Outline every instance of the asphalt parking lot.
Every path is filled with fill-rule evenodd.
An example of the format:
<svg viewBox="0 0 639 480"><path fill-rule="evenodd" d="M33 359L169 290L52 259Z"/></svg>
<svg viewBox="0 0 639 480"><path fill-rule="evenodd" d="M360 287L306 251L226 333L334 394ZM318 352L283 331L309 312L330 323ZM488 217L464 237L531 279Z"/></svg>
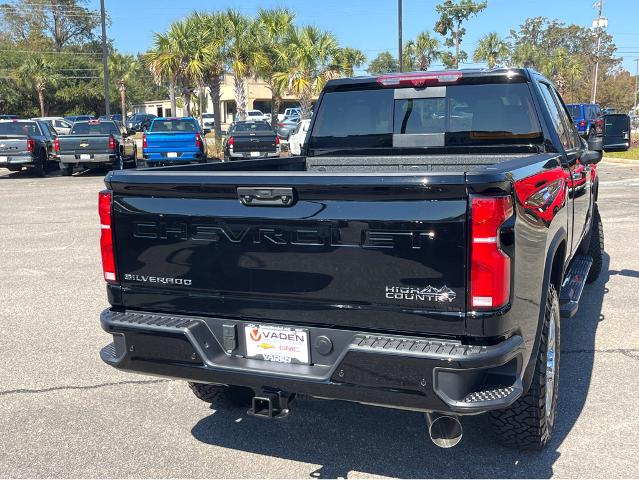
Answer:
<svg viewBox="0 0 639 480"><path fill-rule="evenodd" d="M289 420L275 423L247 417L242 410L216 411L194 397L184 382L121 373L101 363L97 351L111 340L99 327L98 315L107 304L100 263L97 193L103 186L102 172L62 178L55 172L44 179L0 169L0 477L349 477L638 477L639 413L636 393L639 388L639 299L639 166L603 162L601 168L600 206L605 230L606 252L603 273L597 282L587 287L577 316L562 323L562 359L558 424L552 444L543 452L523 453L498 446L490 437L488 421L484 417L464 418L465 435L460 446L450 450L437 449L428 439L421 414L329 401L296 401Z"/></svg>

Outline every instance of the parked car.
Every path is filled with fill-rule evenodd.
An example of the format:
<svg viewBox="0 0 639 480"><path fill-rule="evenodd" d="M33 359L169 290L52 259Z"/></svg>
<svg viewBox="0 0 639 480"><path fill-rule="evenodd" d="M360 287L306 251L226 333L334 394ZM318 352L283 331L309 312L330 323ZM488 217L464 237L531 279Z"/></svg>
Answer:
<svg viewBox="0 0 639 480"><path fill-rule="evenodd" d="M66 116L63 118L71 123L74 123L80 121L85 121L94 120L96 116L90 115L79 115L75 116Z"/></svg>
<svg viewBox="0 0 639 480"><path fill-rule="evenodd" d="M135 114L127 119L126 127L128 131L132 133L139 132L147 131L150 127L151 123L157 116L152 114Z"/></svg>
<svg viewBox="0 0 639 480"><path fill-rule="evenodd" d="M297 126L300 122L300 117L288 117L278 123L276 131L278 136L282 141L287 142L291 133Z"/></svg>
<svg viewBox="0 0 639 480"><path fill-rule="evenodd" d="M625 151L629 149L631 144L631 120L629 116L625 114L606 114L604 117L604 136L603 147L605 151Z"/></svg>
<svg viewBox="0 0 639 480"><path fill-rule="evenodd" d="M268 122L270 117L259 110L248 110L246 113L246 119L244 120L253 121L263 121Z"/></svg>
<svg viewBox="0 0 639 480"><path fill-rule="evenodd" d="M307 136L308 131L310 124L310 119L300 121L297 126L290 135L289 140L289 150L292 155L301 155L302 147Z"/></svg>
<svg viewBox="0 0 639 480"><path fill-rule="evenodd" d="M101 326L114 340L100 352L104 362L121 370L187 380L196 396L220 410L230 403L249 407L249 414L264 418L286 418L296 394L425 412L427 430L436 444L447 448L461 441L463 416L489 412L497 437L512 447L539 448L551 442L554 427L564 423L557 408L561 355L560 331L576 326L560 318L576 314L584 284L596 280L603 265L603 229L597 204L602 137L592 138L589 145L579 137L555 87L539 73L526 69L461 70L329 80L322 91L302 157L177 167L142 175L127 171L111 171L99 196L103 271L111 306L101 313ZM469 115L453 119L449 105L464 104ZM566 392L574 387L575 378L561 380ZM385 422L381 409L376 421Z"/></svg>
<svg viewBox="0 0 639 480"><path fill-rule="evenodd" d="M580 135L587 138L596 135L601 135L603 131L603 114L601 108L598 104L568 104L567 106L575 126Z"/></svg>
<svg viewBox="0 0 639 480"><path fill-rule="evenodd" d="M111 168L124 168L127 162L134 161L136 157L136 148L134 142L127 142L127 134L123 127L120 123L109 120L98 120L78 121L74 123L68 135L58 137L55 142L55 148L60 164L60 169L63 176L72 175L75 167L92 168L103 166L107 166Z"/></svg>
<svg viewBox="0 0 639 480"><path fill-rule="evenodd" d="M18 118L17 115L7 114L4 114L0 115L0 120L5 120L16 119Z"/></svg>
<svg viewBox="0 0 639 480"><path fill-rule="evenodd" d="M301 109L298 107L294 107L290 108L286 108L283 114L278 114L278 121L282 121L286 118L295 117L301 117Z"/></svg>
<svg viewBox="0 0 639 480"><path fill-rule="evenodd" d="M58 135L66 135L71 131L72 123L66 120L62 117L38 117L33 120L39 120L48 123Z"/></svg>
<svg viewBox="0 0 639 480"><path fill-rule="evenodd" d="M212 113L204 113L203 115L202 113L203 124L203 128L206 130L213 130L215 126L215 121L214 114Z"/></svg>
<svg viewBox="0 0 639 480"><path fill-rule="evenodd" d="M280 156L280 142L271 125L264 121L239 121L233 123L228 131L228 135L224 143L224 161L243 159L270 158Z"/></svg>
<svg viewBox="0 0 639 480"><path fill-rule="evenodd" d="M105 121L106 120L111 120L117 122L121 124L125 124L124 123L122 119L122 114L111 114L109 115L103 115L99 117L99 120Z"/></svg>
<svg viewBox="0 0 639 480"><path fill-rule="evenodd" d="M206 162L206 157L204 149L203 135L197 120L191 117L173 118L158 117L154 119L143 137L143 161L138 165L147 167L173 164L177 163Z"/></svg>
<svg viewBox="0 0 639 480"><path fill-rule="evenodd" d="M36 120L0 120L0 166L8 169L14 173L24 168L30 168L39 176L45 176L51 163L56 160L54 149L55 133L49 126L47 122Z"/></svg>

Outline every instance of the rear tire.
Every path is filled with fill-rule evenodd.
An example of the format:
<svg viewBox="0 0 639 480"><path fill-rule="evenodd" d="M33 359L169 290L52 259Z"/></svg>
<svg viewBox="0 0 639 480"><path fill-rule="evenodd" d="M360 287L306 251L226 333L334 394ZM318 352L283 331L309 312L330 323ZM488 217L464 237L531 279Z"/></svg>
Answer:
<svg viewBox="0 0 639 480"><path fill-rule="evenodd" d="M74 166L73 164L61 163L60 166L61 175L64 176L71 176L73 173Z"/></svg>
<svg viewBox="0 0 639 480"><path fill-rule="evenodd" d="M593 205L593 211L592 222L590 230L590 240L587 255L591 256L593 262L587 277L586 282L591 283L595 281L599 276L601 272L603 264L604 240L604 235L603 226L599 212L598 206L595 202Z"/></svg>
<svg viewBox="0 0 639 480"><path fill-rule="evenodd" d="M491 412L491 417L493 428L500 442L506 446L524 449L541 449L550 441L553 431L557 409L557 404L560 364L560 312L557 292L552 284L549 287L545 309L539 348L537 354L532 381L529 391L508 408Z"/></svg>
<svg viewBox="0 0 639 480"><path fill-rule="evenodd" d="M196 397L205 402L211 404L214 408L239 407L250 407L254 394L253 390L246 387L242 387L199 383L189 382L188 384Z"/></svg>
<svg viewBox="0 0 639 480"><path fill-rule="evenodd" d="M47 160L46 153L41 151L38 155L35 162L34 169L36 176L41 177L45 177L46 173Z"/></svg>

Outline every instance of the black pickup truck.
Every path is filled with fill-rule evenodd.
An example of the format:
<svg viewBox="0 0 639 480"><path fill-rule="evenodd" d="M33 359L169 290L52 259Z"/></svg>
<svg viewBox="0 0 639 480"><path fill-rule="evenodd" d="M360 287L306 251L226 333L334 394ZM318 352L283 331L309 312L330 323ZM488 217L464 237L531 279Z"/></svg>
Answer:
<svg viewBox="0 0 639 480"><path fill-rule="evenodd" d="M56 140L55 145L60 164L60 169L63 176L68 176L72 174L75 167L79 165L85 168L92 168L106 165L112 168L124 168L125 162L130 161L136 161L135 144L127 141L127 134L121 124L111 120L96 120L80 121L74 123L69 134L60 137Z"/></svg>
<svg viewBox="0 0 639 480"><path fill-rule="evenodd" d="M229 129L224 145L224 161L261 158L272 158L280 156L280 141L270 124L264 121L238 121L233 123Z"/></svg>
<svg viewBox="0 0 639 480"><path fill-rule="evenodd" d="M551 82L526 68L411 73L328 81L319 99L301 157L110 172L99 196L102 257L110 307L101 313L101 325L114 339L100 354L106 363L122 370L185 379L198 397L219 407L226 403L246 404L252 416L286 418L295 395L344 400L425 412L430 436L438 446L451 447L462 438L461 416L490 412L497 435L506 444L523 448L543 447L550 440L556 416L560 357L560 318L575 314L585 282L595 280L602 267L603 231L597 205L596 163L601 159L601 139L593 138L589 147L577 134L565 106Z"/></svg>
<svg viewBox="0 0 639 480"><path fill-rule="evenodd" d="M13 172L17 172L25 168L30 168L39 176L45 176L50 165L56 161L54 146L56 139L56 134L46 122L37 120L0 119L0 166L8 169Z"/></svg>

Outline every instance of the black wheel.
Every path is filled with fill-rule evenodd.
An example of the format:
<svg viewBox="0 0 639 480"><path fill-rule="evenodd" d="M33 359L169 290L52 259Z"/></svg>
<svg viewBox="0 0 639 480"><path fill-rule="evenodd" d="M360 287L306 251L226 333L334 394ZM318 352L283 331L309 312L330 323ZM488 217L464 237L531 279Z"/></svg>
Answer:
<svg viewBox="0 0 639 480"><path fill-rule="evenodd" d="M74 166L73 164L63 163L61 163L60 166L61 175L64 176L71 176L73 172Z"/></svg>
<svg viewBox="0 0 639 480"><path fill-rule="evenodd" d="M46 152L41 151L38 155L35 161L34 168L35 175L39 177L43 177L46 175L46 171L47 161Z"/></svg>
<svg viewBox="0 0 639 480"><path fill-rule="evenodd" d="M541 449L551 440L557 409L558 391L560 364L560 313L558 296L554 286L550 285L545 307L544 322L531 385L527 393L506 409L491 412L491 417L493 428L500 442L507 446L525 449Z"/></svg>
<svg viewBox="0 0 639 480"><path fill-rule="evenodd" d="M593 209L592 223L590 230L590 236L587 254L592 257L593 262L587 277L586 282L591 283L597 279L601 272L603 263L604 241L604 235L603 226L598 209L598 205L594 202Z"/></svg>
<svg viewBox="0 0 639 480"><path fill-rule="evenodd" d="M250 407L254 395L253 390L245 387L230 386L209 384L205 384L189 382L188 384L196 397L205 402L211 404L214 408L237 407Z"/></svg>

